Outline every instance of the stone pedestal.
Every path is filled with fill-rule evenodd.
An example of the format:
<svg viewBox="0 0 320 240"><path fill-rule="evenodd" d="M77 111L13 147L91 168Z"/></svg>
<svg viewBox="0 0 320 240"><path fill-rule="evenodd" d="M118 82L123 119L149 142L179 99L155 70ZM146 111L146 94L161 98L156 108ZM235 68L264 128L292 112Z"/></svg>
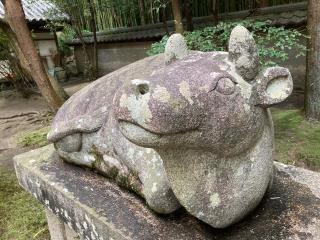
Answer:
<svg viewBox="0 0 320 240"><path fill-rule="evenodd" d="M49 230L51 238L51 240L73 240L82 239L77 233L60 219L53 213L50 210L46 209L46 214Z"/></svg>
<svg viewBox="0 0 320 240"><path fill-rule="evenodd" d="M155 214L145 205L144 200L133 193L119 187L105 178L89 170L65 163L55 154L53 145L48 146L19 155L14 158L16 171L20 184L46 207L50 233L53 240L90 239L104 240L133 239L193 239L242 239L274 239L278 240L287 239L320 239L320 174L303 169L285 165L275 162L275 175L273 187L255 211L245 219L231 227L221 230L214 229L191 216L183 208L172 214L164 216Z"/></svg>

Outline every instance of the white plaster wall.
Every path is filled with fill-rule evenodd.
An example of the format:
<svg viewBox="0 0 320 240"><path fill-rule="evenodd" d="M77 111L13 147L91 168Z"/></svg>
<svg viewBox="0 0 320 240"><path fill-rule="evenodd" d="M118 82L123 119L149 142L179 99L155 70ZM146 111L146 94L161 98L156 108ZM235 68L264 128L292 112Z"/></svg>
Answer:
<svg viewBox="0 0 320 240"><path fill-rule="evenodd" d="M37 46L39 50L40 56L49 56L53 54L49 51L54 51L52 52L57 53L57 48L56 44L54 40L39 40L37 41L36 42Z"/></svg>

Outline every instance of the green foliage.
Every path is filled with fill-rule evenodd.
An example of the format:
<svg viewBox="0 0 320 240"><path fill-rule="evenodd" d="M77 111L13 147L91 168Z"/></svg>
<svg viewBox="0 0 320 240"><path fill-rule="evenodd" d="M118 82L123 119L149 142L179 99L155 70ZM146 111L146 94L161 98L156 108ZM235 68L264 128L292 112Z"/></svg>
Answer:
<svg viewBox="0 0 320 240"><path fill-rule="evenodd" d="M153 11L154 9L156 13L159 14L160 9L164 9L167 8L170 3L170 0L153 0Z"/></svg>
<svg viewBox="0 0 320 240"><path fill-rule="evenodd" d="M134 0L92 0L95 10L97 18L97 29L100 31L105 31L113 28L137 26L142 24L142 17L145 21L145 24L153 24L162 22L161 12L160 10L166 9L167 20L173 20L173 15L171 9L171 0ZM89 18L90 12L88 8L88 0L46 0L56 4L61 12L71 16L75 16L81 20L82 29L90 30L90 25ZM218 1L218 13L225 13L237 11L250 10L254 11L256 7L259 7L258 0L254 1L252 0L231 0L227 1ZM212 15L211 8L212 0L190 0L192 15L195 17L200 17ZM269 0L269 6L291 3L301 2L305 0L278 0ZM184 2L181 0L181 10L183 16Z"/></svg>
<svg viewBox="0 0 320 240"><path fill-rule="evenodd" d="M305 120L302 114L299 110L290 110L278 109L274 108L276 109L272 109L272 113L275 127L275 136L276 160L286 163L306 167L311 169L320 171L320 150L319 146L320 138L320 123L311 123Z"/></svg>
<svg viewBox="0 0 320 240"><path fill-rule="evenodd" d="M28 193L26 192L18 185L14 171L4 169L0 167L0 235L0 239L9 239L22 240L29 239L40 240L50 239L47 227L46 220L43 207Z"/></svg>
<svg viewBox="0 0 320 240"><path fill-rule="evenodd" d="M11 84L4 83L0 83L0 92L14 89L13 85ZM1 73L0 75L1 77Z"/></svg>
<svg viewBox="0 0 320 240"><path fill-rule="evenodd" d="M14 65L12 61L8 61L13 59L13 52L14 54L12 42L7 34L0 28L0 78L3 79L9 79L17 76L19 73L13 71L15 70L13 66ZM5 84L1 84L0 89L0 91L7 89Z"/></svg>
<svg viewBox="0 0 320 240"><path fill-rule="evenodd" d="M295 49L296 53L296 57L303 55L305 55L307 49L303 42L301 44L301 39L308 37L294 29L286 29L283 27L278 27L272 26L267 22L244 20L246 21L226 22L221 22L216 26L203 28L203 29L185 33L185 37L187 42L188 48L192 50L207 51L227 51L228 42L230 34L233 28L238 25L241 25L249 29L254 37L259 50L260 60L261 64L265 66L271 66L276 65L288 60L288 51ZM166 35L161 41L153 44L148 52L149 56L163 52L168 38Z"/></svg>
<svg viewBox="0 0 320 240"><path fill-rule="evenodd" d="M75 32L70 25L66 24L64 24L63 27L63 31L58 36L58 38L59 52L66 56L70 56L72 54L72 50L68 44L68 42L72 40L75 36Z"/></svg>
<svg viewBox="0 0 320 240"><path fill-rule="evenodd" d="M161 53L163 53L164 52L166 43L168 39L168 36L166 35L158 42L156 42L151 45L151 49L146 53L149 55L155 55Z"/></svg>
<svg viewBox="0 0 320 240"><path fill-rule="evenodd" d="M0 87L0 92L6 90L12 89L15 87L25 96L27 96L26 89L32 87L33 82L29 75L24 71L17 54L17 48L15 44L15 39L13 39L13 34L11 34L8 26L3 23L0 28L0 82L1 80Z"/></svg>
<svg viewBox="0 0 320 240"><path fill-rule="evenodd" d="M47 135L50 130L50 127L46 127L33 131L30 132L28 131L21 134L18 140L19 144L25 147L30 146L43 146L47 144L48 144L47 139Z"/></svg>
<svg viewBox="0 0 320 240"><path fill-rule="evenodd" d="M59 13L69 17L71 23L75 28L75 26L83 31L88 32L92 31L90 5L94 10L96 17L96 26L99 31L108 30L112 28L130 26L136 26L140 24L140 19L138 7L138 1L122 0L92 0L91 2L87 0L46 0L55 4L56 8L48 12L49 16L53 17Z"/></svg>

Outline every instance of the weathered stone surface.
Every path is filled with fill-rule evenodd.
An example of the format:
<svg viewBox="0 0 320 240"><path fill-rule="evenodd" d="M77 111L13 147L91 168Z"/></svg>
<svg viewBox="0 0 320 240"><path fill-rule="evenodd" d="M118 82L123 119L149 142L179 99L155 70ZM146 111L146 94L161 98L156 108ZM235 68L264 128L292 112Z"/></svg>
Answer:
<svg viewBox="0 0 320 240"><path fill-rule="evenodd" d="M171 35L165 47L165 60L166 64L168 64L177 59L181 59L188 55L188 51L186 42L184 38L181 34L174 34L172 35Z"/></svg>
<svg viewBox="0 0 320 240"><path fill-rule="evenodd" d="M289 71L281 67L274 67L260 70L258 52L253 38L246 28L238 26L231 33L228 52L188 52L184 38L177 33L170 37L164 54L144 59L112 73L96 81L74 95L64 104L55 117L52 130L47 138L55 144L58 154L67 161L96 169L103 174L114 179L118 184L134 191L146 199L148 205L156 212L167 214L176 210L182 205L189 213L216 228L224 228L240 220L258 205L272 181L273 125L268 107L286 99L292 91L292 79Z"/></svg>
<svg viewBox="0 0 320 240"><path fill-rule="evenodd" d="M226 229L220 230L215 229L198 220L182 209L172 214L166 215L158 215L152 211L144 204L144 200L133 193L119 187L114 183L105 178L85 169L66 163L59 159L52 145L44 147L15 157L15 167L20 184L50 210L85 239L115 239L160 239L171 240L190 239L256 240L320 240L320 174L296 167L275 163L275 174L273 186L256 209L242 221Z"/></svg>
<svg viewBox="0 0 320 240"><path fill-rule="evenodd" d="M55 214L53 214L50 210L46 210L46 216L51 240L65 240L67 239L66 234L64 222L57 218Z"/></svg>
<svg viewBox="0 0 320 240"><path fill-rule="evenodd" d="M79 240L80 238L80 236L72 229L58 217L50 210L46 209L46 215L48 226L50 233L50 239L53 240Z"/></svg>

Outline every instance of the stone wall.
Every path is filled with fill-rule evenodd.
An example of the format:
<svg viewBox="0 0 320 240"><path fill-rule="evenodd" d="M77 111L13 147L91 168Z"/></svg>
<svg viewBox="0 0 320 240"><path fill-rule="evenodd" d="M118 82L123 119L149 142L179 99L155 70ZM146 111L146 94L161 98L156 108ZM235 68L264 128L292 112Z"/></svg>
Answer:
<svg viewBox="0 0 320 240"><path fill-rule="evenodd" d="M150 49L152 41L145 41L143 42L134 42L112 43L99 43L98 46L99 75L102 76L113 71L131 63L141 59L148 56L146 52ZM82 51L82 47L79 45L75 45L74 52L76 60L77 67L79 72L83 72L85 61L84 55ZM92 45L89 48L90 57L92 57Z"/></svg>
<svg viewBox="0 0 320 240"><path fill-rule="evenodd" d="M100 77L115 70L121 67L143 58L147 56L146 52L149 50L152 43L152 41L145 41L141 42L133 42L111 43L99 43L98 46L99 74ZM289 60L281 65L285 67L289 68L293 78L294 84L295 89L303 90L304 88L306 65L306 56L294 57L297 55L294 49L289 53ZM79 72L83 72L85 61L84 56L81 45L75 45L75 55L77 66ZM90 57L92 57L92 47L89 48Z"/></svg>

